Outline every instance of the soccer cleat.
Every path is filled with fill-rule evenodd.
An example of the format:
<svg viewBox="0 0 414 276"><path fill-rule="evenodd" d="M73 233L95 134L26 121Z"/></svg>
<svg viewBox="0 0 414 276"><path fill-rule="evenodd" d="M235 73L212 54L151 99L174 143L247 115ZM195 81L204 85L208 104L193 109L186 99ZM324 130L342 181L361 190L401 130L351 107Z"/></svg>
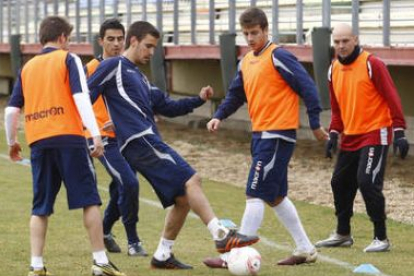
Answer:
<svg viewBox="0 0 414 276"><path fill-rule="evenodd" d="M105 248L106 248L108 252L115 253L119 253L121 252L121 248L119 246L116 242L113 235L111 233L107 235L104 235L104 242Z"/></svg>
<svg viewBox="0 0 414 276"><path fill-rule="evenodd" d="M185 264L181 262L175 258L174 254L171 254L171 255L168 259L164 261L160 261L156 259L153 257L151 261L151 267L155 269L193 269L193 267L189 265Z"/></svg>
<svg viewBox="0 0 414 276"><path fill-rule="evenodd" d="M388 239L382 240L375 238L370 245L367 246L364 250L364 252L368 253L375 252L385 252L390 250L391 245Z"/></svg>
<svg viewBox="0 0 414 276"><path fill-rule="evenodd" d="M97 264L94 260L94 263L92 267L92 275L95 276L125 276L127 275L123 273L119 271L119 270L113 263L109 262L109 264Z"/></svg>
<svg viewBox="0 0 414 276"><path fill-rule="evenodd" d="M222 259L223 258L217 257L211 257L203 260L203 262L207 267L215 269L218 268L223 269L227 269L228 267L227 262Z"/></svg>
<svg viewBox="0 0 414 276"><path fill-rule="evenodd" d="M229 252L232 248L236 248L243 247L253 244L259 241L259 237L257 236L247 236L239 233L235 230L230 230L227 234L223 239L215 241L217 251L221 253Z"/></svg>
<svg viewBox="0 0 414 276"><path fill-rule="evenodd" d="M315 249L314 250L310 252L296 251L293 253L293 255L285 259L278 262L277 264L280 265L290 265L290 266L303 264L307 264L316 262L318 253Z"/></svg>
<svg viewBox="0 0 414 276"><path fill-rule="evenodd" d="M138 243L129 244L128 247L128 255L131 256L135 257L136 256L142 256L144 257L149 255L143 247L141 242L136 242Z"/></svg>
<svg viewBox="0 0 414 276"><path fill-rule="evenodd" d="M45 267L44 267L40 270L34 270L34 268L32 267L30 267L30 272L29 270L28 276L53 276L53 274L49 273Z"/></svg>
<svg viewBox="0 0 414 276"><path fill-rule="evenodd" d="M349 247L353 245L354 241L352 236L350 235L341 235L334 232L327 239L318 241L314 246L318 248L323 247Z"/></svg>

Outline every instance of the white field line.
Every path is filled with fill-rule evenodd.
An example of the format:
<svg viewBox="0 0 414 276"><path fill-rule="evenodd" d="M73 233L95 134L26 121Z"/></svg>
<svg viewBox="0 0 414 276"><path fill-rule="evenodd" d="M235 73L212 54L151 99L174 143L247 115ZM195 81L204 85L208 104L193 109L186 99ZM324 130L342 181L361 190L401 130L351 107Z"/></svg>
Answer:
<svg viewBox="0 0 414 276"><path fill-rule="evenodd" d="M338 266L343 268L349 270L353 271L356 267L349 263L318 253L318 260ZM266 237L261 235L260 238L260 242L265 245L272 248L288 252L292 252L292 248L287 246L281 245L271 240ZM162 209L162 205L157 201L156 201L142 197L140 197L140 201L152 206ZM17 164L28 167L30 167L30 163L27 159L22 162L17 162ZM100 185L98 185L98 189L104 191L108 192L108 188ZM189 212L189 217L198 219L199 217L193 213ZM6 154L0 154L0 158L1 157L5 159L10 159ZM379 273L378 276L392 276L388 274Z"/></svg>

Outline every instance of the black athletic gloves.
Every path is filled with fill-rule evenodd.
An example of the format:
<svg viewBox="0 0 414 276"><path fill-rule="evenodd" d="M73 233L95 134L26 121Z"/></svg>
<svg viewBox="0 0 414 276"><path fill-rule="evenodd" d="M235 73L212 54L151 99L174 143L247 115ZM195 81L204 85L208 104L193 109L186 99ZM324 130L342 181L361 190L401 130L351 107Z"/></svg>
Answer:
<svg viewBox="0 0 414 276"><path fill-rule="evenodd" d="M329 140L326 142L325 147L325 156L328 158L332 158L332 154L335 154L337 150L338 138L339 134L337 132L333 131L332 130L329 134Z"/></svg>
<svg viewBox="0 0 414 276"><path fill-rule="evenodd" d="M394 130L394 134L393 149L394 155L398 155L398 152L401 159L405 159L409 151L409 144L405 136L404 129ZM339 133L335 132L336 131L331 131L329 134L329 139L326 143L325 148L325 156L328 158L332 158L333 154L335 154L337 150Z"/></svg>
<svg viewBox="0 0 414 276"><path fill-rule="evenodd" d="M399 151L401 159L405 159L406 155L407 156L409 149L409 144L405 136L404 130L400 129L401 130L395 130L394 133L393 149L394 155L397 155Z"/></svg>

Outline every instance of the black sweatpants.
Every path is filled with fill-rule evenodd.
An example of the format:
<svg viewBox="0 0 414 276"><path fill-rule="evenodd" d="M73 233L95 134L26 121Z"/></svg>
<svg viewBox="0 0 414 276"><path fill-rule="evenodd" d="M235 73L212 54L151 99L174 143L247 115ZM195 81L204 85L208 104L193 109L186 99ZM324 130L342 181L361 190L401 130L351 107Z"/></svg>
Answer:
<svg viewBox="0 0 414 276"><path fill-rule="evenodd" d="M331 182L337 219L338 220L337 233L343 235L347 235L351 233L350 220L353 214L353 209L354 201L358 188L359 188L365 203L367 213L374 225L374 236L381 240L387 238L385 222L386 218L385 209L385 199L382 191L388 148L389 146L377 145L375 146L367 146L355 151L340 151L332 178Z"/></svg>

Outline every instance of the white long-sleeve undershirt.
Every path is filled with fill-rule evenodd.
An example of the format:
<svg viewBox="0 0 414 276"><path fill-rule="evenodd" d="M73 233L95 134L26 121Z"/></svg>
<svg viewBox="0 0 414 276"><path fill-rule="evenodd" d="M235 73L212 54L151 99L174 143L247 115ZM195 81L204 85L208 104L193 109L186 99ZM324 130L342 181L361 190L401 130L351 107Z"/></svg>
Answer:
<svg viewBox="0 0 414 276"><path fill-rule="evenodd" d="M90 132L92 136L93 137L100 136L100 133L98 125L96 121L94 112L93 111L91 102L88 94L83 92L79 93L72 94L79 113L81 117L82 121L84 125Z"/></svg>
<svg viewBox="0 0 414 276"><path fill-rule="evenodd" d="M17 141L17 132L19 124L19 119L21 111L21 109L17 107L14 107L10 106L5 108L5 127L7 143L10 146L14 145Z"/></svg>

